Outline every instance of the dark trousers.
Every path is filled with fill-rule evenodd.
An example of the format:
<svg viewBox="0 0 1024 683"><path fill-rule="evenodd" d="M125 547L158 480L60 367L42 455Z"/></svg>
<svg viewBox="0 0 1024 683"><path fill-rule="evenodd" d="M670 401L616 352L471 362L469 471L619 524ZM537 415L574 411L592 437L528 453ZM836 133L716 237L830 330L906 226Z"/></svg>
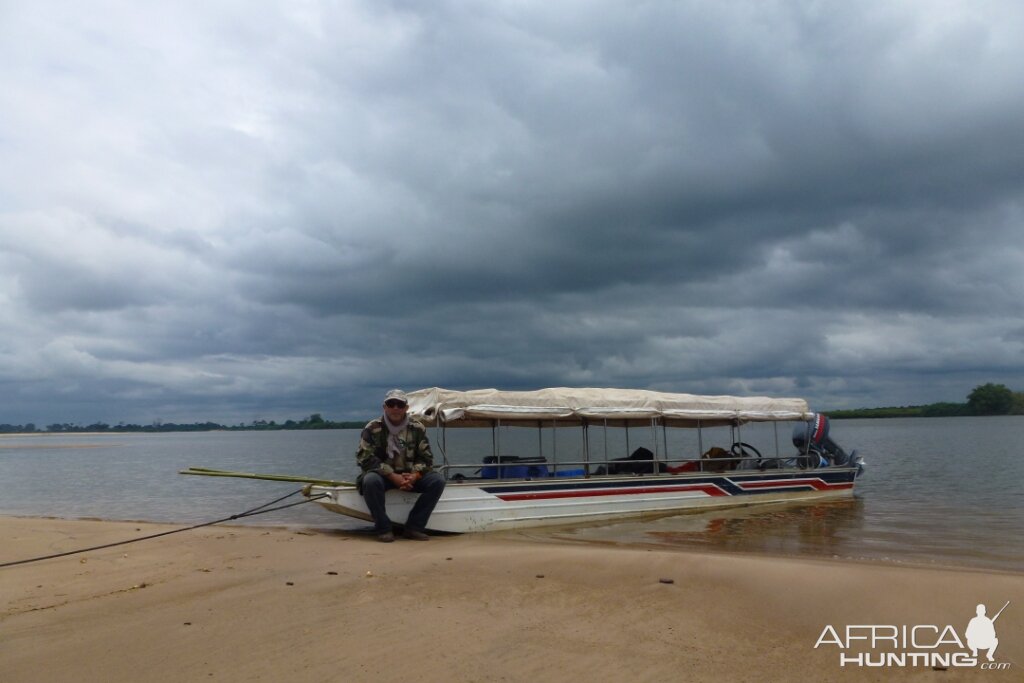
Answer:
<svg viewBox="0 0 1024 683"><path fill-rule="evenodd" d="M445 485L444 477L436 472L429 472L415 482L413 490L420 494L408 516L405 526L417 531L423 531L426 527L431 514L443 492ZM362 494L373 518L377 534L391 531L391 521L386 512L385 505L385 491L396 487L390 480L376 472L369 472L364 475L362 482Z"/></svg>

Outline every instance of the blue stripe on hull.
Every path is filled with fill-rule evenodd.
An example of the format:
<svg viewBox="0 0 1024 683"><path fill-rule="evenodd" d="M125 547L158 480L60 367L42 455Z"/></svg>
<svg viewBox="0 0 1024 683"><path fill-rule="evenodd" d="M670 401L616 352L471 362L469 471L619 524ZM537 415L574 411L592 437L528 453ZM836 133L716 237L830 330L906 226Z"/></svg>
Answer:
<svg viewBox="0 0 1024 683"><path fill-rule="evenodd" d="M794 471L766 473L762 472L746 472L717 475L650 475L625 478L587 478L573 479L513 481L481 485L477 482L471 482L482 490L493 495L513 493L549 493L557 491L575 491L640 488L673 487L683 485L711 485L719 488L726 494L732 496L793 491L852 487L857 471L853 468L824 468ZM796 483L796 480L815 480L822 483L817 486L811 483Z"/></svg>

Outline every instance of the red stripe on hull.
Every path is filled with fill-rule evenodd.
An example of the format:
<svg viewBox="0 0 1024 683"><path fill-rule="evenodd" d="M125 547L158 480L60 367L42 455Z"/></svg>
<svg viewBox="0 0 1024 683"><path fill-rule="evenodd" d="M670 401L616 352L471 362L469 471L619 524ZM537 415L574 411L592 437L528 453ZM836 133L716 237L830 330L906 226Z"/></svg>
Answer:
<svg viewBox="0 0 1024 683"><path fill-rule="evenodd" d="M835 490L848 489L853 487L853 483L828 484L820 479L794 479L796 480L782 481L750 482L737 484L739 487L745 490L749 489L772 488L786 488L800 486L810 486L817 490Z"/></svg>
<svg viewBox="0 0 1024 683"><path fill-rule="evenodd" d="M539 492L500 494L496 496L503 501L540 500L545 499L576 498L638 494L689 491L700 491L710 496L725 496L730 495L713 484L667 486L653 487L634 487L614 489L567 490L547 492Z"/></svg>

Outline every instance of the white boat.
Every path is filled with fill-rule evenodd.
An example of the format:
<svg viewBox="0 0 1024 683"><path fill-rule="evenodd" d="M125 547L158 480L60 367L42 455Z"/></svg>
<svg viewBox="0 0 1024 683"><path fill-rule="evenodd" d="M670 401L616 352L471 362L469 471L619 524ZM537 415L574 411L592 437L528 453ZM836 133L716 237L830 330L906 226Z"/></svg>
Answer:
<svg viewBox="0 0 1024 683"><path fill-rule="evenodd" d="M434 429L435 466L447 479L445 491L429 520L430 530L461 533L656 516L692 509L735 506L784 501L818 500L852 496L855 481L864 466L855 452L848 455L828 437L828 417L811 411L803 399L690 395L639 390L559 388L519 392L492 390L456 391L432 388L409 393L409 415ZM557 453L527 457L502 455L499 435L504 427L527 427L564 433L566 429L579 431L582 441L574 460L559 459ZM793 422L794 453L765 456L741 440L741 427L752 422ZM330 511L369 521L372 516L355 486L311 485L304 493ZM446 450L448 428L490 428L495 436L491 455L456 464ZM630 431L642 428L653 449L639 448L623 458L597 457L595 429L607 436L607 429L625 430L627 451ZM387 493L387 512L394 522L402 524L418 495L395 489ZM667 429L697 430L697 453L669 453ZM727 427L732 445L704 450L702 438L706 429Z"/></svg>

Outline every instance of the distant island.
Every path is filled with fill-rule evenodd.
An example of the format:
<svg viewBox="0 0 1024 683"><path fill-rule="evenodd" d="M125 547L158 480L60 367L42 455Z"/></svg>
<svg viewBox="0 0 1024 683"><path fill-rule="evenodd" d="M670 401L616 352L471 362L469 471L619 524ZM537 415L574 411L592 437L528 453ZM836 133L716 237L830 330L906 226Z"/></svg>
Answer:
<svg viewBox="0 0 1024 683"><path fill-rule="evenodd" d="M326 419L319 413L315 413L299 421L290 420L280 423L273 421L259 420L231 426L211 422L191 423L179 423L156 421L149 425L95 423L87 425L60 423L50 424L41 429L31 423L23 425L0 424L0 434L90 433L153 432L257 431L356 429L362 428L368 420L356 421L333 421ZM1014 392L1004 385L990 383L973 388L965 403L944 402L915 406L867 408L825 411L831 418L842 419L913 417L941 417L995 415L1024 415L1024 392Z"/></svg>
<svg viewBox="0 0 1024 683"><path fill-rule="evenodd" d="M1009 415L1024 415L1024 392L1015 392L1002 384L987 383L976 387L970 392L965 403L942 402L916 406L886 407L826 411L830 418L844 419L906 417L941 417L964 416Z"/></svg>
<svg viewBox="0 0 1024 683"><path fill-rule="evenodd" d="M32 423L22 425L0 424L0 434L63 433L81 433L162 432L248 431L314 430L362 428L370 420L356 421L333 421L325 419L318 412L298 421L290 420L280 423L274 421L256 420L250 423L229 426L213 422L189 423L178 423L158 421L145 425L119 423L115 425L96 423L85 425L66 423L53 423L40 430Z"/></svg>

